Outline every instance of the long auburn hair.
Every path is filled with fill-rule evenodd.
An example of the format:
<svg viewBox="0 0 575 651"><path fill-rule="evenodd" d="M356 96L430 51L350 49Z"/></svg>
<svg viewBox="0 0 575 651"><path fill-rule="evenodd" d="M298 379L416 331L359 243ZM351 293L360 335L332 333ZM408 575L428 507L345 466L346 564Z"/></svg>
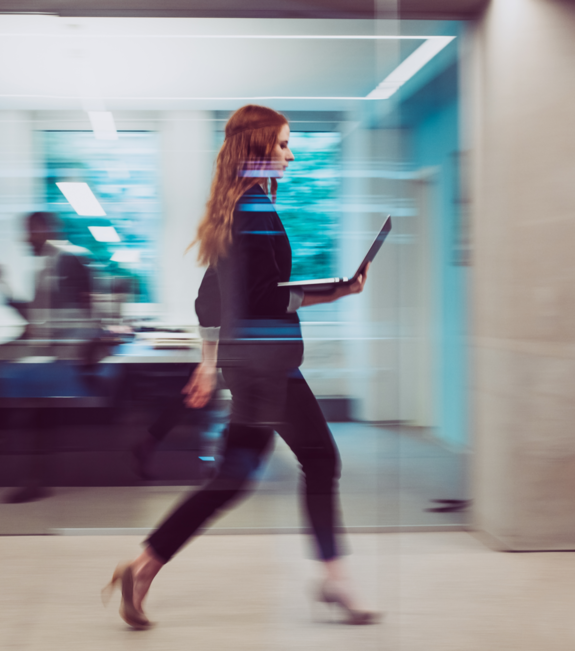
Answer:
<svg viewBox="0 0 575 651"><path fill-rule="evenodd" d="M225 129L225 139L216 160L216 168L205 213L199 225L196 237L187 249L199 242L198 262L202 265L215 264L219 258L227 254L232 238L233 213L237 202L244 193L256 184L261 183L266 193L270 192L270 179L272 198L277 192L277 180L263 173L270 160L280 129L289 122L283 115L269 108L256 105L247 105L234 112L227 122ZM262 177L257 176L258 169L262 171Z"/></svg>

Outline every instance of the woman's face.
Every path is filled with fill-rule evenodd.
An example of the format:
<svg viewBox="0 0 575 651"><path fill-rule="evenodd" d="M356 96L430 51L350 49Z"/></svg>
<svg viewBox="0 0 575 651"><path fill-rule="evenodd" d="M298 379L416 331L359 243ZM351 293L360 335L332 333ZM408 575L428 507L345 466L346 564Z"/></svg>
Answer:
<svg viewBox="0 0 575 651"><path fill-rule="evenodd" d="M277 173L277 178L282 178L285 170L288 166L289 162L294 160L294 156L288 146L290 131L289 125L285 124L278 133L278 137L271 156L273 170Z"/></svg>

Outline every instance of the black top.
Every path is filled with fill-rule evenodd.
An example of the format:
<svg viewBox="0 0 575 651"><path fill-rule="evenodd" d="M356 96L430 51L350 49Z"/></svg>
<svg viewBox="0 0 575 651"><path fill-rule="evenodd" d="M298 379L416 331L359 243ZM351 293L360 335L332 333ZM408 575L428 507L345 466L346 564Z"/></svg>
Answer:
<svg viewBox="0 0 575 651"><path fill-rule="evenodd" d="M291 274L292 254L288 237L271 201L260 186L256 184L241 197L234 210L232 232L232 242L227 255L219 260L216 266L210 266L203 278L195 305L200 324L204 327L220 326L220 360L225 364L226 347L233 343L264 344L269 354L265 356L274 363L296 367L300 365L303 349L301 331L297 312L287 313L290 300L290 288L278 287L276 283L288 281ZM254 348L250 346L250 356L254 356Z"/></svg>

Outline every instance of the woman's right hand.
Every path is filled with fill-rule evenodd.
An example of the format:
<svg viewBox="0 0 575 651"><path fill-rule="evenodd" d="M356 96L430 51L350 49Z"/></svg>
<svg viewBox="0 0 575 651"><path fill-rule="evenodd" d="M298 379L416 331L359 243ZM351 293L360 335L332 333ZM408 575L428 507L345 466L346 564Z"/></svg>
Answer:
<svg viewBox="0 0 575 651"><path fill-rule="evenodd" d="M202 408L208 403L216 387L217 379L217 369L214 364L206 362L201 362L196 368L188 381L182 390L184 397L184 403L186 407L197 408Z"/></svg>
<svg viewBox="0 0 575 651"><path fill-rule="evenodd" d="M348 286L343 288L336 289L336 292L340 291L341 293L337 298L352 294L360 293L363 291L367 277L367 273L369 269L371 263L368 262L362 274L359 275L355 282Z"/></svg>

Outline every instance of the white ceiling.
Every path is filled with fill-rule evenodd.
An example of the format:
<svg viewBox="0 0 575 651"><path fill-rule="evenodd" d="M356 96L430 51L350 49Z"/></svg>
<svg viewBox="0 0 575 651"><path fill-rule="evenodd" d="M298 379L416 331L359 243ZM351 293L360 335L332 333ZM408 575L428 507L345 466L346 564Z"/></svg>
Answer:
<svg viewBox="0 0 575 651"><path fill-rule="evenodd" d="M0 17L0 109L55 110L132 110L230 109L250 100L261 101L281 109L324 110L346 110L366 96L411 53L425 40L406 38L406 28L402 22L402 40L395 38L399 24L395 21L292 20L278 19L63 18L52 16L6 16ZM408 36L433 36L434 23L410 23Z"/></svg>

